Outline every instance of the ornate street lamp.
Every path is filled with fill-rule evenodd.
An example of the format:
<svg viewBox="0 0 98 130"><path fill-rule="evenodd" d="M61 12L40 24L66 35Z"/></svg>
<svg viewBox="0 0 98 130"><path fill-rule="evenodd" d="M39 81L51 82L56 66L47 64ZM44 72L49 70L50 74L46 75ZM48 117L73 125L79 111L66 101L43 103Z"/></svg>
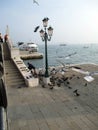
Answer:
<svg viewBox="0 0 98 130"><path fill-rule="evenodd" d="M45 18L42 20L43 22L44 31L42 28L40 31L40 35L42 39L42 41L45 41L45 77L49 77L48 70L48 59L47 46L47 41L50 41L53 33L53 28L51 26L47 28L49 18ZM46 30L48 30L48 34L47 31Z"/></svg>

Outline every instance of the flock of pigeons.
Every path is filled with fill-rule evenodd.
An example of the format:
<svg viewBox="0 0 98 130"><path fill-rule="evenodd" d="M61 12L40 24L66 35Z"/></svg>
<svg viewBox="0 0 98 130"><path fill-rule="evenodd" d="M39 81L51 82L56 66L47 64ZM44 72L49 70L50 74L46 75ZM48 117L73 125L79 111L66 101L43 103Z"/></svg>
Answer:
<svg viewBox="0 0 98 130"><path fill-rule="evenodd" d="M48 83L49 89L53 90L55 86L60 87L63 85L64 86L68 88L68 89L72 89L71 85L70 87L70 83L71 79L76 75L73 75L69 77L65 76L66 71L65 67L60 67L62 68L53 68L49 70L50 76L50 83ZM43 80L44 75L44 71L42 70L40 70L39 73L39 80L42 87L43 88L47 87L46 86L46 85ZM75 89L73 92L75 96L80 96L79 92L78 94L78 89Z"/></svg>
<svg viewBox="0 0 98 130"><path fill-rule="evenodd" d="M53 68L49 69L50 79L50 83L48 83L49 89L53 90L55 86L59 87L64 86L70 89L72 89L71 85L70 84L72 79L75 80L72 78L77 77L75 78L80 79L80 77L74 74L72 74L72 75L68 77L66 76L66 72L70 70L71 69L73 71L79 72L80 73L86 75L84 78L86 81L86 83L83 85L86 86L88 85L87 82L92 82L94 79L92 76L94 75L98 75L98 72L97 71L91 72L82 70L80 67L76 66L69 66L69 69L68 66L66 70L65 64L63 67L57 68ZM43 82L44 72L45 71L41 70L39 72L39 80L42 87L45 88L46 86L47 85ZM80 90L76 89L73 91L73 94L76 96L80 96L79 92L78 91Z"/></svg>

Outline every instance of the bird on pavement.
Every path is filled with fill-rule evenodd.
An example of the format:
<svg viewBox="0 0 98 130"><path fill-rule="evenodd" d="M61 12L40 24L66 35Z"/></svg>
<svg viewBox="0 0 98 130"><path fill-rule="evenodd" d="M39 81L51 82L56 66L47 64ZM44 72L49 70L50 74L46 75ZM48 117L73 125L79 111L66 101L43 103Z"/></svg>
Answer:
<svg viewBox="0 0 98 130"><path fill-rule="evenodd" d="M79 92L78 94L78 89L77 89L72 92L76 95L74 96L80 96Z"/></svg>
<svg viewBox="0 0 98 130"><path fill-rule="evenodd" d="M50 83L48 83L49 89L51 89L52 90L54 85Z"/></svg>

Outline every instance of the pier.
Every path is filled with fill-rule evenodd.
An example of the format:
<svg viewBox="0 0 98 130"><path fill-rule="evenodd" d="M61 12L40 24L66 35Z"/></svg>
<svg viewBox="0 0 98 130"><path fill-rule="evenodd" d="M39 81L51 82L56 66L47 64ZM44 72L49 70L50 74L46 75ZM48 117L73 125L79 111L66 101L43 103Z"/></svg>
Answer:
<svg viewBox="0 0 98 130"><path fill-rule="evenodd" d="M43 54L38 52L35 52L31 53L27 51L19 51L20 55L20 57L22 60L35 59L42 59L43 58Z"/></svg>

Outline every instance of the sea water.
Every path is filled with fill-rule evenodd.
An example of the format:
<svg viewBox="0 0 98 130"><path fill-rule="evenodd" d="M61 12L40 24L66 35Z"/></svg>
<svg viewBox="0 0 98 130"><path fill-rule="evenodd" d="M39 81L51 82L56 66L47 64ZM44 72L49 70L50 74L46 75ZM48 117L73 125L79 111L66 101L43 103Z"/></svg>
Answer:
<svg viewBox="0 0 98 130"><path fill-rule="evenodd" d="M61 64L61 63L68 64L76 64L89 63L93 63L98 64L98 44L91 43L93 44L68 44L64 45L58 44L53 44L47 45L48 57L48 65L51 66L57 66ZM42 45L38 45L39 49L39 52L42 53L43 53L43 59L39 59L25 60L24 62L27 66L27 62L29 62L33 64L36 68L40 68L45 67L45 46L43 43Z"/></svg>

